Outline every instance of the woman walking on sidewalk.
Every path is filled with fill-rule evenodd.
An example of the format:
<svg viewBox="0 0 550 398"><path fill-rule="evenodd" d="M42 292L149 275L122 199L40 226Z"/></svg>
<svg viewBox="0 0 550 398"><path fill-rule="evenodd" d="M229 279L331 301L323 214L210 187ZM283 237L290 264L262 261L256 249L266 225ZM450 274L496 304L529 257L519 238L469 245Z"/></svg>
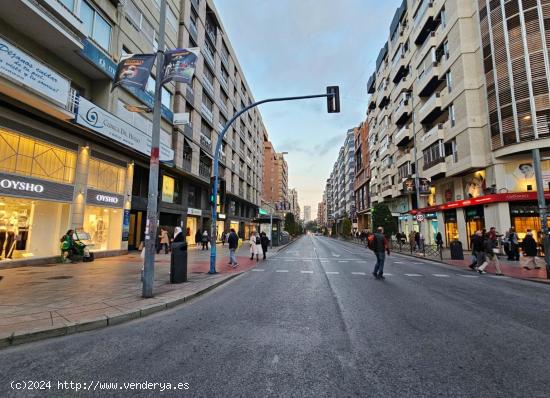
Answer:
<svg viewBox="0 0 550 398"><path fill-rule="evenodd" d="M524 262L523 269L530 270L534 269L530 267L531 263L535 269L540 269L541 267L537 264L536 259L538 252L537 248L537 244L532 235L531 230L527 230L526 235L522 242L524 259L526 259L521 262Z"/></svg>
<svg viewBox="0 0 550 398"><path fill-rule="evenodd" d="M498 258L494 250L494 240L489 238L488 236L485 236L483 242L484 259L482 264L478 268L477 266L477 271L481 274L485 274L485 268L491 263L495 265L496 271L496 275L503 276L503 275Z"/></svg>

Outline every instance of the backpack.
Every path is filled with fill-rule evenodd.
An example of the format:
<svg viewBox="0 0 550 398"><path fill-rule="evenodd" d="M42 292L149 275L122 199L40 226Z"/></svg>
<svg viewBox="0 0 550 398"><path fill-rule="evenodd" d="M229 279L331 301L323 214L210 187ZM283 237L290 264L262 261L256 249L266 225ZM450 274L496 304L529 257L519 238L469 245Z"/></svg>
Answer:
<svg viewBox="0 0 550 398"><path fill-rule="evenodd" d="M259 236L256 236L256 244L259 245L261 244L261 240Z"/></svg>
<svg viewBox="0 0 550 398"><path fill-rule="evenodd" d="M375 251L376 245L376 239L374 234L370 234L368 237L367 241L367 245L369 249Z"/></svg>

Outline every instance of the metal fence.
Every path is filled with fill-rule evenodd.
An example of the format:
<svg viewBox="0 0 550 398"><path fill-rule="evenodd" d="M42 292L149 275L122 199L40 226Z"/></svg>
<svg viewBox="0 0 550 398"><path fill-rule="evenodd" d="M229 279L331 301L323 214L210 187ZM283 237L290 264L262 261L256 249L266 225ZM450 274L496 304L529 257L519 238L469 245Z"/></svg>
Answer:
<svg viewBox="0 0 550 398"><path fill-rule="evenodd" d="M442 246L437 245L420 243L419 245L413 245L406 243L395 241L389 241L391 250L400 253L405 253L421 257L432 258L443 260L443 250Z"/></svg>

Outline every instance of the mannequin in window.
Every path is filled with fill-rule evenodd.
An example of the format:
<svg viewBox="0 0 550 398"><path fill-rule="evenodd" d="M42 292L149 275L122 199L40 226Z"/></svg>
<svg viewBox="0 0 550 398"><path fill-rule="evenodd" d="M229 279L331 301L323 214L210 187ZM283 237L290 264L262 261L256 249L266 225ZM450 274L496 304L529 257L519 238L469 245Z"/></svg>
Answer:
<svg viewBox="0 0 550 398"><path fill-rule="evenodd" d="M9 220L6 215L6 213L4 210L0 211L0 260L2 257L3 252L5 241L6 243L7 231L7 225Z"/></svg>

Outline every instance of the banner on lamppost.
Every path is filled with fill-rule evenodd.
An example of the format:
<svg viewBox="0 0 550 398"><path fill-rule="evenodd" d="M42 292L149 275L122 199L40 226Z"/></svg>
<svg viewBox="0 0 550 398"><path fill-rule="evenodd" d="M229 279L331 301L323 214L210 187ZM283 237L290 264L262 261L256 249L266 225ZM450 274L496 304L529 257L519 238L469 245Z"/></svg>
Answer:
<svg viewBox="0 0 550 398"><path fill-rule="evenodd" d="M128 54L127 56L123 56L118 64L112 89L120 85L128 87L135 87L139 89L144 90L151 73L152 68L156 58L156 54Z"/></svg>
<svg viewBox="0 0 550 398"><path fill-rule="evenodd" d="M165 52L164 57L164 63L162 84L172 81L190 84L195 70L196 64L200 50L199 48L191 48L187 49L173 49Z"/></svg>

